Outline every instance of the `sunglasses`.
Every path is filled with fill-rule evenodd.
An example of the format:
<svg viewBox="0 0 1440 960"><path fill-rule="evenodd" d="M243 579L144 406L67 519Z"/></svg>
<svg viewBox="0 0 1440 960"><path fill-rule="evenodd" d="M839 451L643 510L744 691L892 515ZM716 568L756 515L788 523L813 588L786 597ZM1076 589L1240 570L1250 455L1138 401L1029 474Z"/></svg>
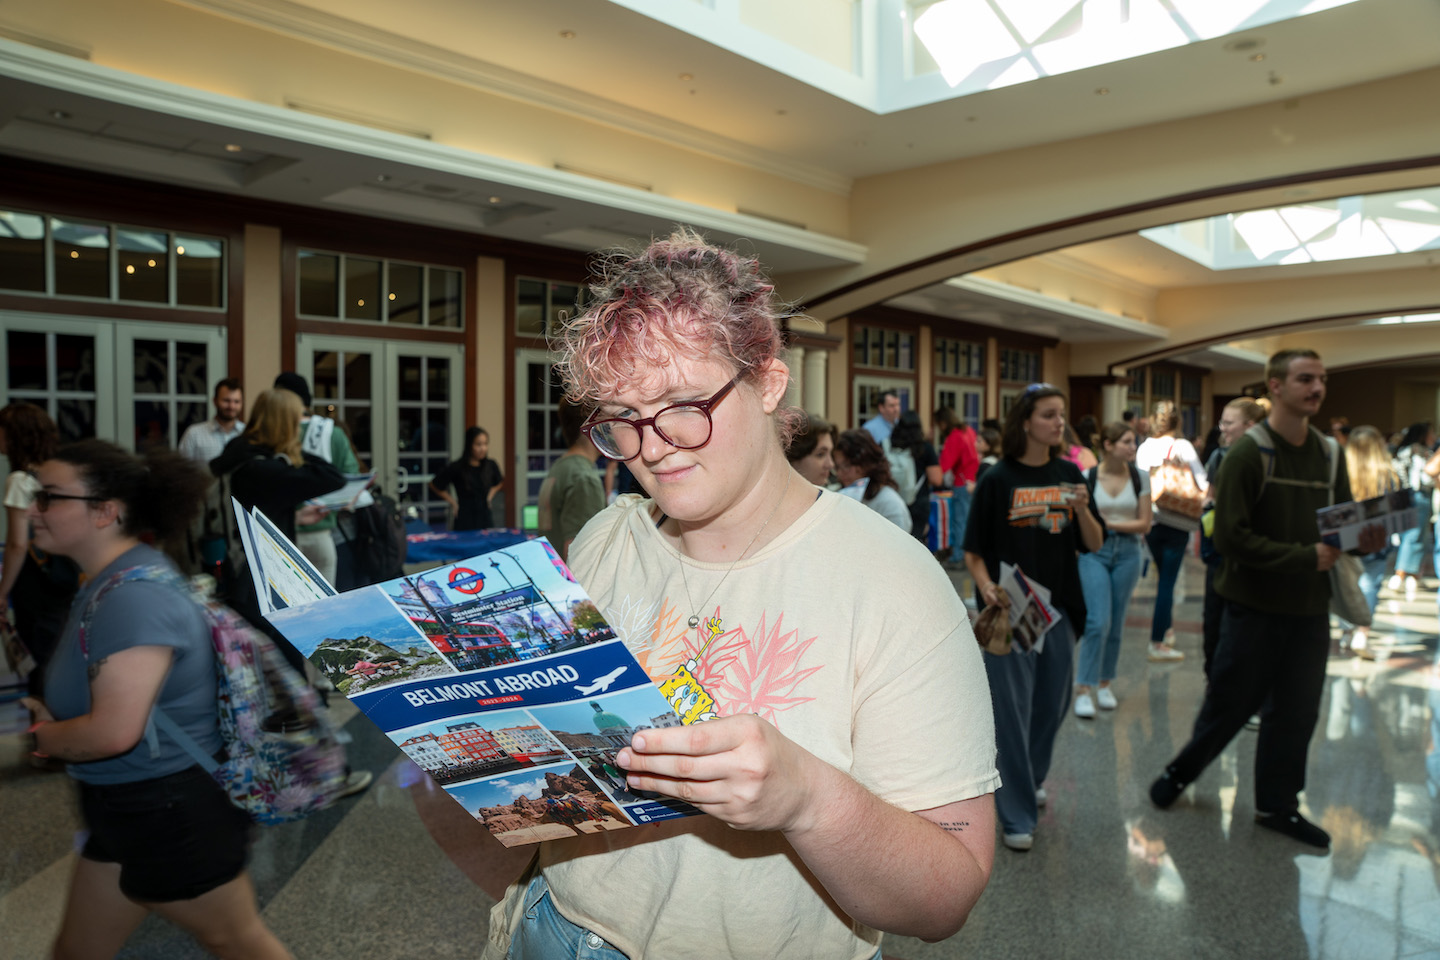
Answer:
<svg viewBox="0 0 1440 960"><path fill-rule="evenodd" d="M47 491L42 489L34 492L33 501L39 513L46 513L55 501L80 501L96 503L104 503L108 498L93 496L72 495Z"/></svg>

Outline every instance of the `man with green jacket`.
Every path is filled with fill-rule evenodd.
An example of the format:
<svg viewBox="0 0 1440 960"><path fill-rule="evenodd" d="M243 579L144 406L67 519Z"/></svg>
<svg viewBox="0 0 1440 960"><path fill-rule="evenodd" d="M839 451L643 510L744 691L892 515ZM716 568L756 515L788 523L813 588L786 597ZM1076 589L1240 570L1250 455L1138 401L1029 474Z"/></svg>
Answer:
<svg viewBox="0 0 1440 960"><path fill-rule="evenodd" d="M1219 639L1204 700L1191 739L1150 788L1153 803L1168 808L1257 712L1262 714L1255 761L1256 823L1316 847L1329 848L1330 835L1299 813L1299 792L1304 788L1308 746L1317 721L1330 645L1329 574L1341 551L1320 541L1316 510L1352 499L1343 454L1308 422L1318 412L1326 392L1325 366L1313 350L1284 350L1270 358L1266 372L1273 409L1260 427L1268 445L1262 446L1251 432L1233 443L1214 482L1215 506L1214 543L1224 562L1213 584L1224 604ZM1379 549L1373 529L1362 539L1361 553ZM1331 458L1336 458L1332 499Z"/></svg>

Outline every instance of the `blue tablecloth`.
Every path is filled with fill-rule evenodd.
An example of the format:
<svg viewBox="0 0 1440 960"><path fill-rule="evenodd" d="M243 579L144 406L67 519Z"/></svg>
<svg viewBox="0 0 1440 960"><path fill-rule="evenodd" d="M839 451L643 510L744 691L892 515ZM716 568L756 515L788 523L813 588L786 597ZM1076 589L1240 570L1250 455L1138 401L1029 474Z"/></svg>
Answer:
<svg viewBox="0 0 1440 960"><path fill-rule="evenodd" d="M533 539L533 535L515 528L493 528L482 530L446 532L420 532L407 535L406 563L458 561Z"/></svg>

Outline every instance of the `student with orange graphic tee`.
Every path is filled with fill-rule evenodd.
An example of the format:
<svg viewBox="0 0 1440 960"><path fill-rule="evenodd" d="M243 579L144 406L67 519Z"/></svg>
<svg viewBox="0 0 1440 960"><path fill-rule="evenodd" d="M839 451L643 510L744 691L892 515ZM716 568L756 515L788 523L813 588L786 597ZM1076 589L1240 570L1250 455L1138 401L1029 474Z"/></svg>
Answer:
<svg viewBox="0 0 1440 960"><path fill-rule="evenodd" d="M576 578L689 725L649 728L649 717L623 718L638 728L616 758L629 788L691 800L705 815L541 844L537 865L496 907L484 960L586 956L598 960L682 957L878 960L881 930L938 941L959 930L987 882L993 858L995 769L992 716L976 642L963 603L924 546L863 504L808 483L785 459L785 439L803 425L802 412L781 407L788 380L771 286L755 262L686 231L602 263L583 314L566 325L558 349L568 396L597 406L585 429L603 455L625 462L649 497L625 495L585 524L568 554Z"/></svg>
<svg viewBox="0 0 1440 960"><path fill-rule="evenodd" d="M1007 414L1002 439L1002 459L985 472L975 491L964 546L966 564L984 606L1005 602L999 583L1001 562L1017 565L1028 579L1047 588L1060 618L1034 650L983 655L994 708L1001 787L995 795L1005 846L1020 851L1031 849L1054 742L1070 701L1076 624L1084 626L1086 610L1079 574L1078 553L1102 549L1105 530L1077 465L1062 458L1065 399L1062 391L1047 383L1028 386Z"/></svg>

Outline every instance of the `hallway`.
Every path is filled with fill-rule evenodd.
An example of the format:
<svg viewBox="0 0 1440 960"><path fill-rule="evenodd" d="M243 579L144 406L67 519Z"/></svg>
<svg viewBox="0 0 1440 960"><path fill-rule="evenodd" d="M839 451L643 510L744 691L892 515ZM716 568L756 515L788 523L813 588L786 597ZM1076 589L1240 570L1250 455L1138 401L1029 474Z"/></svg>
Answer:
<svg viewBox="0 0 1440 960"><path fill-rule="evenodd" d="M1251 824L1254 733L1243 732L1222 758L1167 812L1153 809L1145 792L1149 783L1188 733L1202 692L1199 621L1201 569L1192 557L1182 578L1176 642L1188 657L1181 665L1149 664L1144 657L1154 576L1142 583L1132 608L1116 689L1120 707L1091 721L1065 720L1033 852L1018 854L998 846L992 883L964 931L941 944L887 937L886 955L898 958L1173 958L1440 958L1440 752L1440 683L1434 579L1412 603L1384 592L1376 633L1393 632L1397 642L1375 663L1334 655L1311 755L1307 814L1335 836L1333 852L1326 857ZM415 808L428 792L387 741L342 703L353 763L377 771L376 784L366 793L298 824L261 830L251 865L268 922L299 958L471 958L480 954L491 900L437 846ZM60 917L78 822L67 778L30 769L21 747L22 712L11 700L0 705L0 960L42 958ZM132 939L122 957L167 960L204 956L185 936L152 918Z"/></svg>

